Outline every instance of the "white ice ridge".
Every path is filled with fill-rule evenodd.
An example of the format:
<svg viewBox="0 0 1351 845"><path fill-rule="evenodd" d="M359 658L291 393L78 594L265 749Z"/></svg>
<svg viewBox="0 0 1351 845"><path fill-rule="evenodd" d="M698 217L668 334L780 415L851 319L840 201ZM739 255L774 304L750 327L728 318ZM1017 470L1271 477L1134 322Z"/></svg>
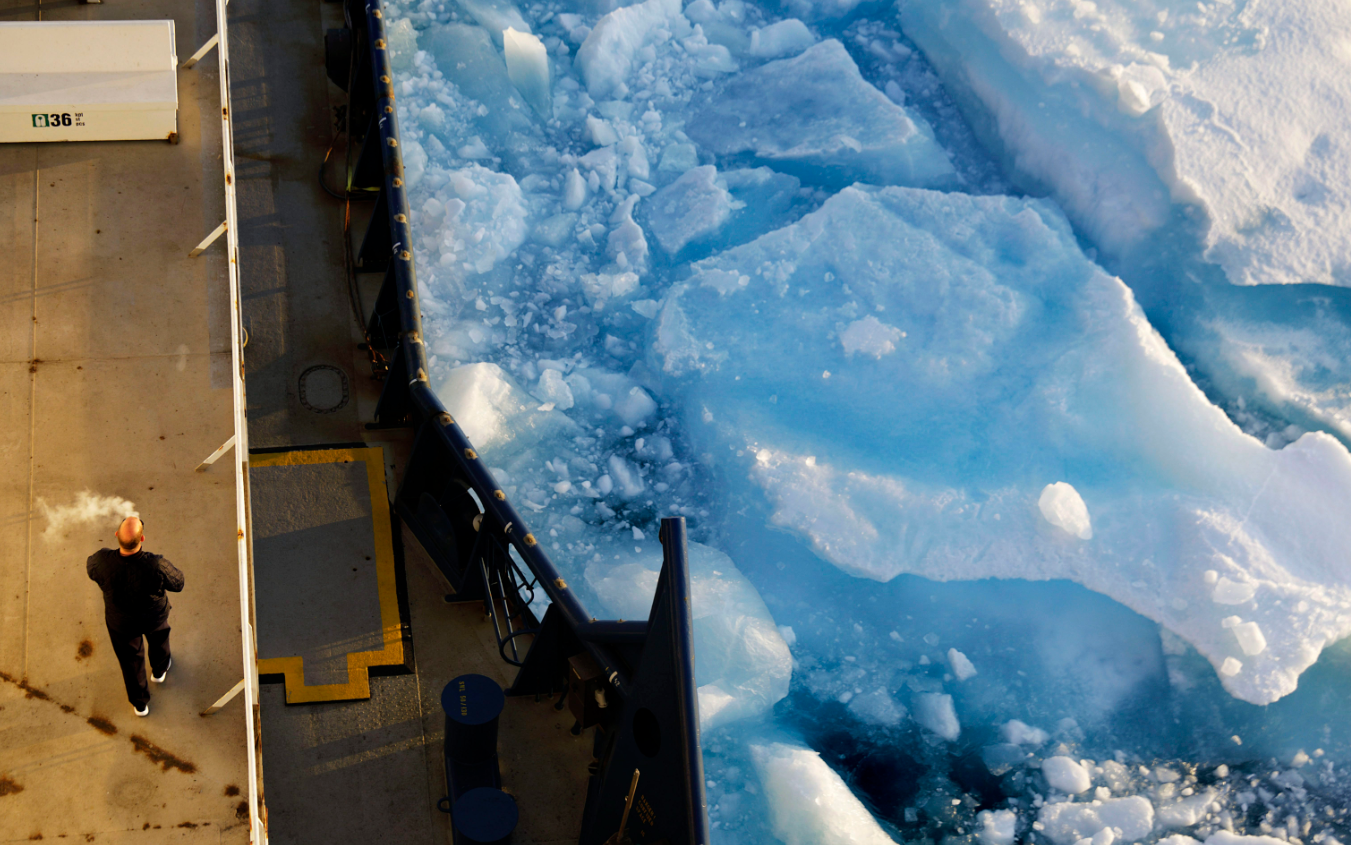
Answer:
<svg viewBox="0 0 1351 845"><path fill-rule="evenodd" d="M1121 283L1084 259L1063 216L1045 201L853 186L798 222L694 265L689 279L671 289L656 322L652 362L687 409L689 434L732 484L763 492L776 525L799 534L823 557L851 574L886 581L905 571L938 580L991 578L1071 579L1120 601L1185 638L1213 663L1230 693L1253 703L1269 703L1291 692L1326 643L1351 633L1351 575L1344 563L1351 536L1351 454L1328 434L1310 433L1278 452L1245 435L1197 389ZM867 314L904 331L890 355L847 355L838 335ZM1048 484L1071 485L1082 511L1063 495L1050 522L1038 502ZM1236 613L1257 627L1236 633L1221 624ZM1216 589L1221 573L1235 588Z"/></svg>
<svg viewBox="0 0 1351 845"><path fill-rule="evenodd" d="M527 32L521 32L509 27L502 33L505 61L509 77L526 101L542 116L547 119L551 116L550 101L550 79L547 50L541 39Z"/></svg>
<svg viewBox="0 0 1351 845"><path fill-rule="evenodd" d="M655 537L647 538L641 531L618 534L595 523L589 506L602 493L634 498L647 492L647 482L623 455L611 454L605 460L577 451L582 428L562 409L588 414L602 404L616 423L643 425L657 408L646 392L624 376L592 370L574 370L565 378L558 369L545 368L532 397L496 365L484 363L454 368L436 391L513 501L528 512L531 528L574 589L597 615L634 620L648 618L662 560L662 547ZM726 554L700 543L689 544L700 726L707 731L766 713L787 694L793 664L789 649L760 595ZM595 483L576 474L578 467L599 463Z"/></svg>
<svg viewBox="0 0 1351 845"><path fill-rule="evenodd" d="M1109 251L1127 248L1165 220L1168 199L1200 203L1209 215L1208 257L1222 265L1231 281L1242 284L1311 282L1351 285L1351 77L1344 72L1351 38L1351 7L1336 0L1201 4L1179 0L901 0L901 14L906 33L918 43L955 94L1026 182L1048 188L1078 225Z"/></svg>
<svg viewBox="0 0 1351 845"><path fill-rule="evenodd" d="M770 811L770 824L775 835L786 845L894 845L892 840L841 778L815 751L794 743L774 741L750 745L751 758L759 775Z"/></svg>

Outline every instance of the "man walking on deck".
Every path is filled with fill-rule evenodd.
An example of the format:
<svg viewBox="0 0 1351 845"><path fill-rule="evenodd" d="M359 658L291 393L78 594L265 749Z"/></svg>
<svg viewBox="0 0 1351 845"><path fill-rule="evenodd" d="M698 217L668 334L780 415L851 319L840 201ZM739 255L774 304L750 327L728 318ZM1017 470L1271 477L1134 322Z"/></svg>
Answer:
<svg viewBox="0 0 1351 845"><path fill-rule="evenodd" d="M153 682L163 683L172 664L169 643L169 605L165 591L180 592L184 585L184 574L163 557L143 550L143 522L133 515L123 520L115 534L119 548L103 549L88 557L87 574L103 590L106 623L121 670L129 699L138 716L148 716L150 695L145 670L146 651L142 642L148 643Z"/></svg>

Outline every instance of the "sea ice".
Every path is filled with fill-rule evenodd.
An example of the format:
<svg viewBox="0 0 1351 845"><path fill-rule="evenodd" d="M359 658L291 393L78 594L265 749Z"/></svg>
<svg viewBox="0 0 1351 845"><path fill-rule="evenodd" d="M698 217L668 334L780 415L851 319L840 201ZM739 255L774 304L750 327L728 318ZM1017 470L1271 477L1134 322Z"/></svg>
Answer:
<svg viewBox="0 0 1351 845"><path fill-rule="evenodd" d="M956 173L925 120L899 107L861 77L857 66L838 40L826 39L792 58L776 60L733 76L698 106L685 130L691 139L717 155L728 156L749 153L765 163L809 181L845 184L855 179L884 184L935 186L953 183Z"/></svg>
<svg viewBox="0 0 1351 845"><path fill-rule="evenodd" d="M977 674L977 670L967 656L954 648L950 648L947 654L948 662L954 676L958 681L966 681Z"/></svg>
<svg viewBox="0 0 1351 845"><path fill-rule="evenodd" d="M835 771L822 760L820 754L808 748L784 742L770 742L751 745L751 755L769 803L772 829L785 845L895 845L877 822Z"/></svg>
<svg viewBox="0 0 1351 845"><path fill-rule="evenodd" d="M695 264L689 279L671 288L654 331L653 362L686 408L689 433L710 455L742 450L745 461L720 458L721 472L763 492L776 525L803 536L821 556L852 574L886 581L906 571L939 580L981 578L1070 578L1106 594L1183 636L1212 662L1230 693L1257 704L1288 694L1325 644L1351 632L1351 581L1340 562L1351 535L1351 456L1334 438L1315 432L1276 452L1244 434L1194 386L1122 285L1083 258L1063 218L1046 202L856 186L841 191L799 222ZM1249 619L1260 624L1267 648L1252 656L1219 623L1226 614L1202 576L1209 569L1257 586ZM904 331L893 353L847 355L838 337L866 314ZM1047 484L1065 479L1085 506L1059 508L1070 531L1048 524L1038 499Z"/></svg>
<svg viewBox="0 0 1351 845"><path fill-rule="evenodd" d="M1201 205L1208 219L1207 256L1222 265L1231 281L1241 284L1308 282L1351 285L1351 180L1346 177L1351 154L1351 82L1340 72L1351 16L1344 5L1326 0L1201 5L1175 0L1024 1L1020 0L906 0L900 5L903 23L979 127L1026 183L1048 186L1071 217L1105 249L1129 247L1166 220L1168 199Z"/></svg>
<svg viewBox="0 0 1351 845"><path fill-rule="evenodd" d="M526 101L546 120L551 116L550 99L550 78L547 49L539 38L527 32L521 32L508 27L503 33L504 55L509 78Z"/></svg>
<svg viewBox="0 0 1351 845"><path fill-rule="evenodd" d="M1061 756L1052 756L1042 762L1042 771L1048 783L1052 788L1068 794L1077 794L1088 790L1092 784L1090 775L1084 767L1069 757Z"/></svg>
<svg viewBox="0 0 1351 845"><path fill-rule="evenodd" d="M1045 744L1049 738L1048 733L1042 729L1030 726L1023 722L1015 719L1004 724L1000 729L1001 735L1005 742L1016 745L1029 745L1035 747Z"/></svg>
<svg viewBox="0 0 1351 845"><path fill-rule="evenodd" d="M750 38L749 53L756 58L771 59L797 54L813 45L817 41L805 24L798 19L790 18L752 31Z"/></svg>
<svg viewBox="0 0 1351 845"><path fill-rule="evenodd" d="M1085 503L1074 487L1064 482L1056 482L1045 486L1038 500L1038 507L1046 521L1072 535L1086 540L1092 538L1091 522Z"/></svg>
<svg viewBox="0 0 1351 845"><path fill-rule="evenodd" d="M999 810L991 811L987 810L978 813L978 827L976 833L978 839L982 845L1013 845L1016 837L1017 814L1009 810Z"/></svg>
<svg viewBox="0 0 1351 845"><path fill-rule="evenodd" d="M510 174L492 171L477 164L471 164L466 167L439 174L445 185L438 198L430 198L422 207L421 220L428 231L439 231L439 237L431 244L427 254L436 256L435 263L444 268L461 267L472 273L485 273L520 246L529 233L528 211L519 185Z"/></svg>
<svg viewBox="0 0 1351 845"><path fill-rule="evenodd" d="M936 735L948 741L956 741L960 735L961 727L956 713L951 695L940 693L919 693L913 699L914 718L921 725Z"/></svg>
<svg viewBox="0 0 1351 845"><path fill-rule="evenodd" d="M577 52L577 62L590 95L597 99L623 96L627 89L626 83L635 61L635 55L647 45L668 41L673 34L679 37L689 33L690 25L681 13L681 0L646 0L642 3L613 10L597 23Z"/></svg>
<svg viewBox="0 0 1351 845"><path fill-rule="evenodd" d="M732 213L733 200L724 180L720 179L716 166L706 165L688 170L674 182L657 192L649 202L647 216L649 225L663 249L671 255L677 255L687 244L716 233L725 225Z"/></svg>
<svg viewBox="0 0 1351 845"><path fill-rule="evenodd" d="M493 137L502 137L513 131L524 132L529 130L533 122L528 109L523 109L524 101L510 77L504 59L495 46L489 32L480 27L457 23L436 24L419 35L418 41L435 60L436 66L461 94L479 102L479 107L473 113L479 125ZM455 141L448 137L442 142L458 145Z"/></svg>
<svg viewBox="0 0 1351 845"><path fill-rule="evenodd" d="M564 403L577 415L596 407L598 395L620 395L606 413L635 424L649 417L656 406L643 390L622 376L591 371L570 373L565 379L556 367L543 370L534 398L523 390L499 366L484 363L454 368L437 390L447 408L514 501L532 511L531 529L551 544L550 555L585 601L615 618L644 619L650 608L662 560L662 547L656 542L628 542L572 513L572 504L590 501L593 489L633 499L647 486L635 465L622 455L610 453L596 484L581 485L580 471L596 465L576 449L581 428L563 409ZM705 731L763 714L787 694L792 663L789 649L759 594L724 553L700 543L690 543L689 552L700 721ZM551 476L560 480L547 487L537 482Z"/></svg>
<svg viewBox="0 0 1351 845"><path fill-rule="evenodd" d="M1154 824L1154 809L1149 800L1141 795L1122 798L1097 800L1086 803L1050 803L1041 808L1038 819L1047 835L1055 845L1072 845L1082 839L1089 839L1106 829L1117 835L1107 839L1109 845L1114 837L1126 842L1133 842L1143 838L1151 832Z"/></svg>

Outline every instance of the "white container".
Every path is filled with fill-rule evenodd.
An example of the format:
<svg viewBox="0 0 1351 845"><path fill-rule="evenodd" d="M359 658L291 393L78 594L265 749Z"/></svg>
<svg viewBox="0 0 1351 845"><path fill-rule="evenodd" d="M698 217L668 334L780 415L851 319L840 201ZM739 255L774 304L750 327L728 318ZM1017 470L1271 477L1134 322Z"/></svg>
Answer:
<svg viewBox="0 0 1351 845"><path fill-rule="evenodd" d="M155 139L177 141L177 63L173 20L153 21L37 22L0 22L0 142L77 141Z"/></svg>

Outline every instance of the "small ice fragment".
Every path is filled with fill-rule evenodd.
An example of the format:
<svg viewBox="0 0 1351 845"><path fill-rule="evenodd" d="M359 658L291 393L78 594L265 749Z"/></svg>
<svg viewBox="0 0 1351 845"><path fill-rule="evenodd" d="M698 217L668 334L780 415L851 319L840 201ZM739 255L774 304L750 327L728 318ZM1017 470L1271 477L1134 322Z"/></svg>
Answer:
<svg viewBox="0 0 1351 845"><path fill-rule="evenodd" d="M1221 779L1228 778L1230 771L1226 764L1221 764L1216 767L1214 774L1216 778Z"/></svg>
<svg viewBox="0 0 1351 845"><path fill-rule="evenodd" d="M1053 756L1042 762L1042 772L1051 788L1070 794L1077 794L1085 791L1091 787L1091 777L1082 765L1068 757L1062 756Z"/></svg>
<svg viewBox="0 0 1351 845"><path fill-rule="evenodd" d="M1015 840L1017 817L1015 812L1008 810L989 811L978 812L976 836L982 845L1011 845Z"/></svg>
<svg viewBox="0 0 1351 845"><path fill-rule="evenodd" d="M564 480L553 485L554 492L560 494L565 494L570 490L572 486L570 481Z"/></svg>
<svg viewBox="0 0 1351 845"><path fill-rule="evenodd" d="M790 647L796 643L796 636L792 626L782 625L777 627L786 644L788 644Z"/></svg>
<svg viewBox="0 0 1351 845"><path fill-rule="evenodd" d="M1017 745L1041 746L1050 738L1047 732L1015 719L1008 722L1001 726L1000 732L1002 737L1006 742Z"/></svg>
<svg viewBox="0 0 1351 845"><path fill-rule="evenodd" d="M558 370L550 368L543 370L533 394L544 403L551 403L560 410L568 410L574 406L574 397L570 388L564 381L562 373Z"/></svg>
<svg viewBox="0 0 1351 845"><path fill-rule="evenodd" d="M613 481L617 488L620 495L627 499L633 499L642 493L645 489L645 484L635 468L619 455L611 455L607 463L608 475Z"/></svg>
<svg viewBox="0 0 1351 845"><path fill-rule="evenodd" d="M1116 838L1115 832L1112 828L1108 827L1100 830L1091 837L1088 841L1093 845L1112 845Z"/></svg>
<svg viewBox="0 0 1351 845"><path fill-rule="evenodd" d="M874 315L868 315L849 324L838 336L847 357L860 353L879 359L895 351L897 342L904 336L901 330L881 322Z"/></svg>
<svg viewBox="0 0 1351 845"><path fill-rule="evenodd" d="M522 96L541 117L549 118L551 113L548 55L547 50L538 36L509 27L503 31L503 47L508 76Z"/></svg>
<svg viewBox="0 0 1351 845"><path fill-rule="evenodd" d="M610 123L602 118L588 116L585 122L587 134L595 147L604 147L613 145L618 142L618 137Z"/></svg>
<svg viewBox="0 0 1351 845"><path fill-rule="evenodd" d="M1073 535L1085 540L1093 538L1091 524L1087 507L1077 490L1071 485L1065 482L1055 482L1046 486L1039 497L1038 506L1044 518L1051 524Z"/></svg>
<svg viewBox="0 0 1351 845"><path fill-rule="evenodd" d="M580 208L586 200L587 192L587 183L576 168L572 168L565 177L563 196L563 206L566 210L574 211Z"/></svg>
<svg viewBox="0 0 1351 845"><path fill-rule="evenodd" d="M1249 582L1235 582L1226 577L1221 577L1215 585L1212 595L1212 599L1216 604L1235 605L1244 603L1252 599L1256 593L1257 585Z"/></svg>
<svg viewBox="0 0 1351 845"><path fill-rule="evenodd" d="M947 655L948 661L954 675L958 681L964 681L976 675L977 671L971 661L961 652L953 648L949 648Z"/></svg>
<svg viewBox="0 0 1351 845"><path fill-rule="evenodd" d="M1258 623L1251 621L1234 626L1232 630L1239 644L1245 655L1252 656L1262 653L1266 649L1267 643Z"/></svg>
<svg viewBox="0 0 1351 845"><path fill-rule="evenodd" d="M1243 666L1242 662L1232 657L1226 657L1218 671L1223 675L1229 677L1236 675L1240 672Z"/></svg>
<svg viewBox="0 0 1351 845"><path fill-rule="evenodd" d="M893 727L899 724L906 714L905 708L897 703L885 689L880 688L872 692L854 696L848 705L850 712L864 722L885 727Z"/></svg>
<svg viewBox="0 0 1351 845"><path fill-rule="evenodd" d="M1206 584L1212 585L1216 583L1219 577L1217 572L1214 570L1206 570L1203 574L1203 579Z"/></svg>
<svg viewBox="0 0 1351 845"><path fill-rule="evenodd" d="M799 53L815 44L815 39L808 28L801 20L789 18L759 29L752 31L750 41L750 54L757 58L778 58Z"/></svg>
<svg viewBox="0 0 1351 845"><path fill-rule="evenodd" d="M1156 767L1153 772L1153 776L1156 781L1160 783L1171 783L1177 781L1180 777L1179 773L1171 769L1164 767Z"/></svg>
<svg viewBox="0 0 1351 845"><path fill-rule="evenodd" d="M1081 839L1088 839L1105 829L1111 829L1114 840L1118 838L1126 842L1133 842L1149 834L1154 826L1154 809L1148 799L1139 795L1090 803L1053 803L1044 805L1041 809L1038 818L1047 837L1056 845L1073 845Z"/></svg>
<svg viewBox="0 0 1351 845"><path fill-rule="evenodd" d="M938 693L921 693L914 698L915 720L922 726L938 736L949 741L955 741L960 735L960 724L950 695Z"/></svg>
<svg viewBox="0 0 1351 845"><path fill-rule="evenodd" d="M1221 620L1221 626L1225 629L1232 629L1241 624L1242 622L1242 618L1235 615L1233 616L1228 616Z"/></svg>

